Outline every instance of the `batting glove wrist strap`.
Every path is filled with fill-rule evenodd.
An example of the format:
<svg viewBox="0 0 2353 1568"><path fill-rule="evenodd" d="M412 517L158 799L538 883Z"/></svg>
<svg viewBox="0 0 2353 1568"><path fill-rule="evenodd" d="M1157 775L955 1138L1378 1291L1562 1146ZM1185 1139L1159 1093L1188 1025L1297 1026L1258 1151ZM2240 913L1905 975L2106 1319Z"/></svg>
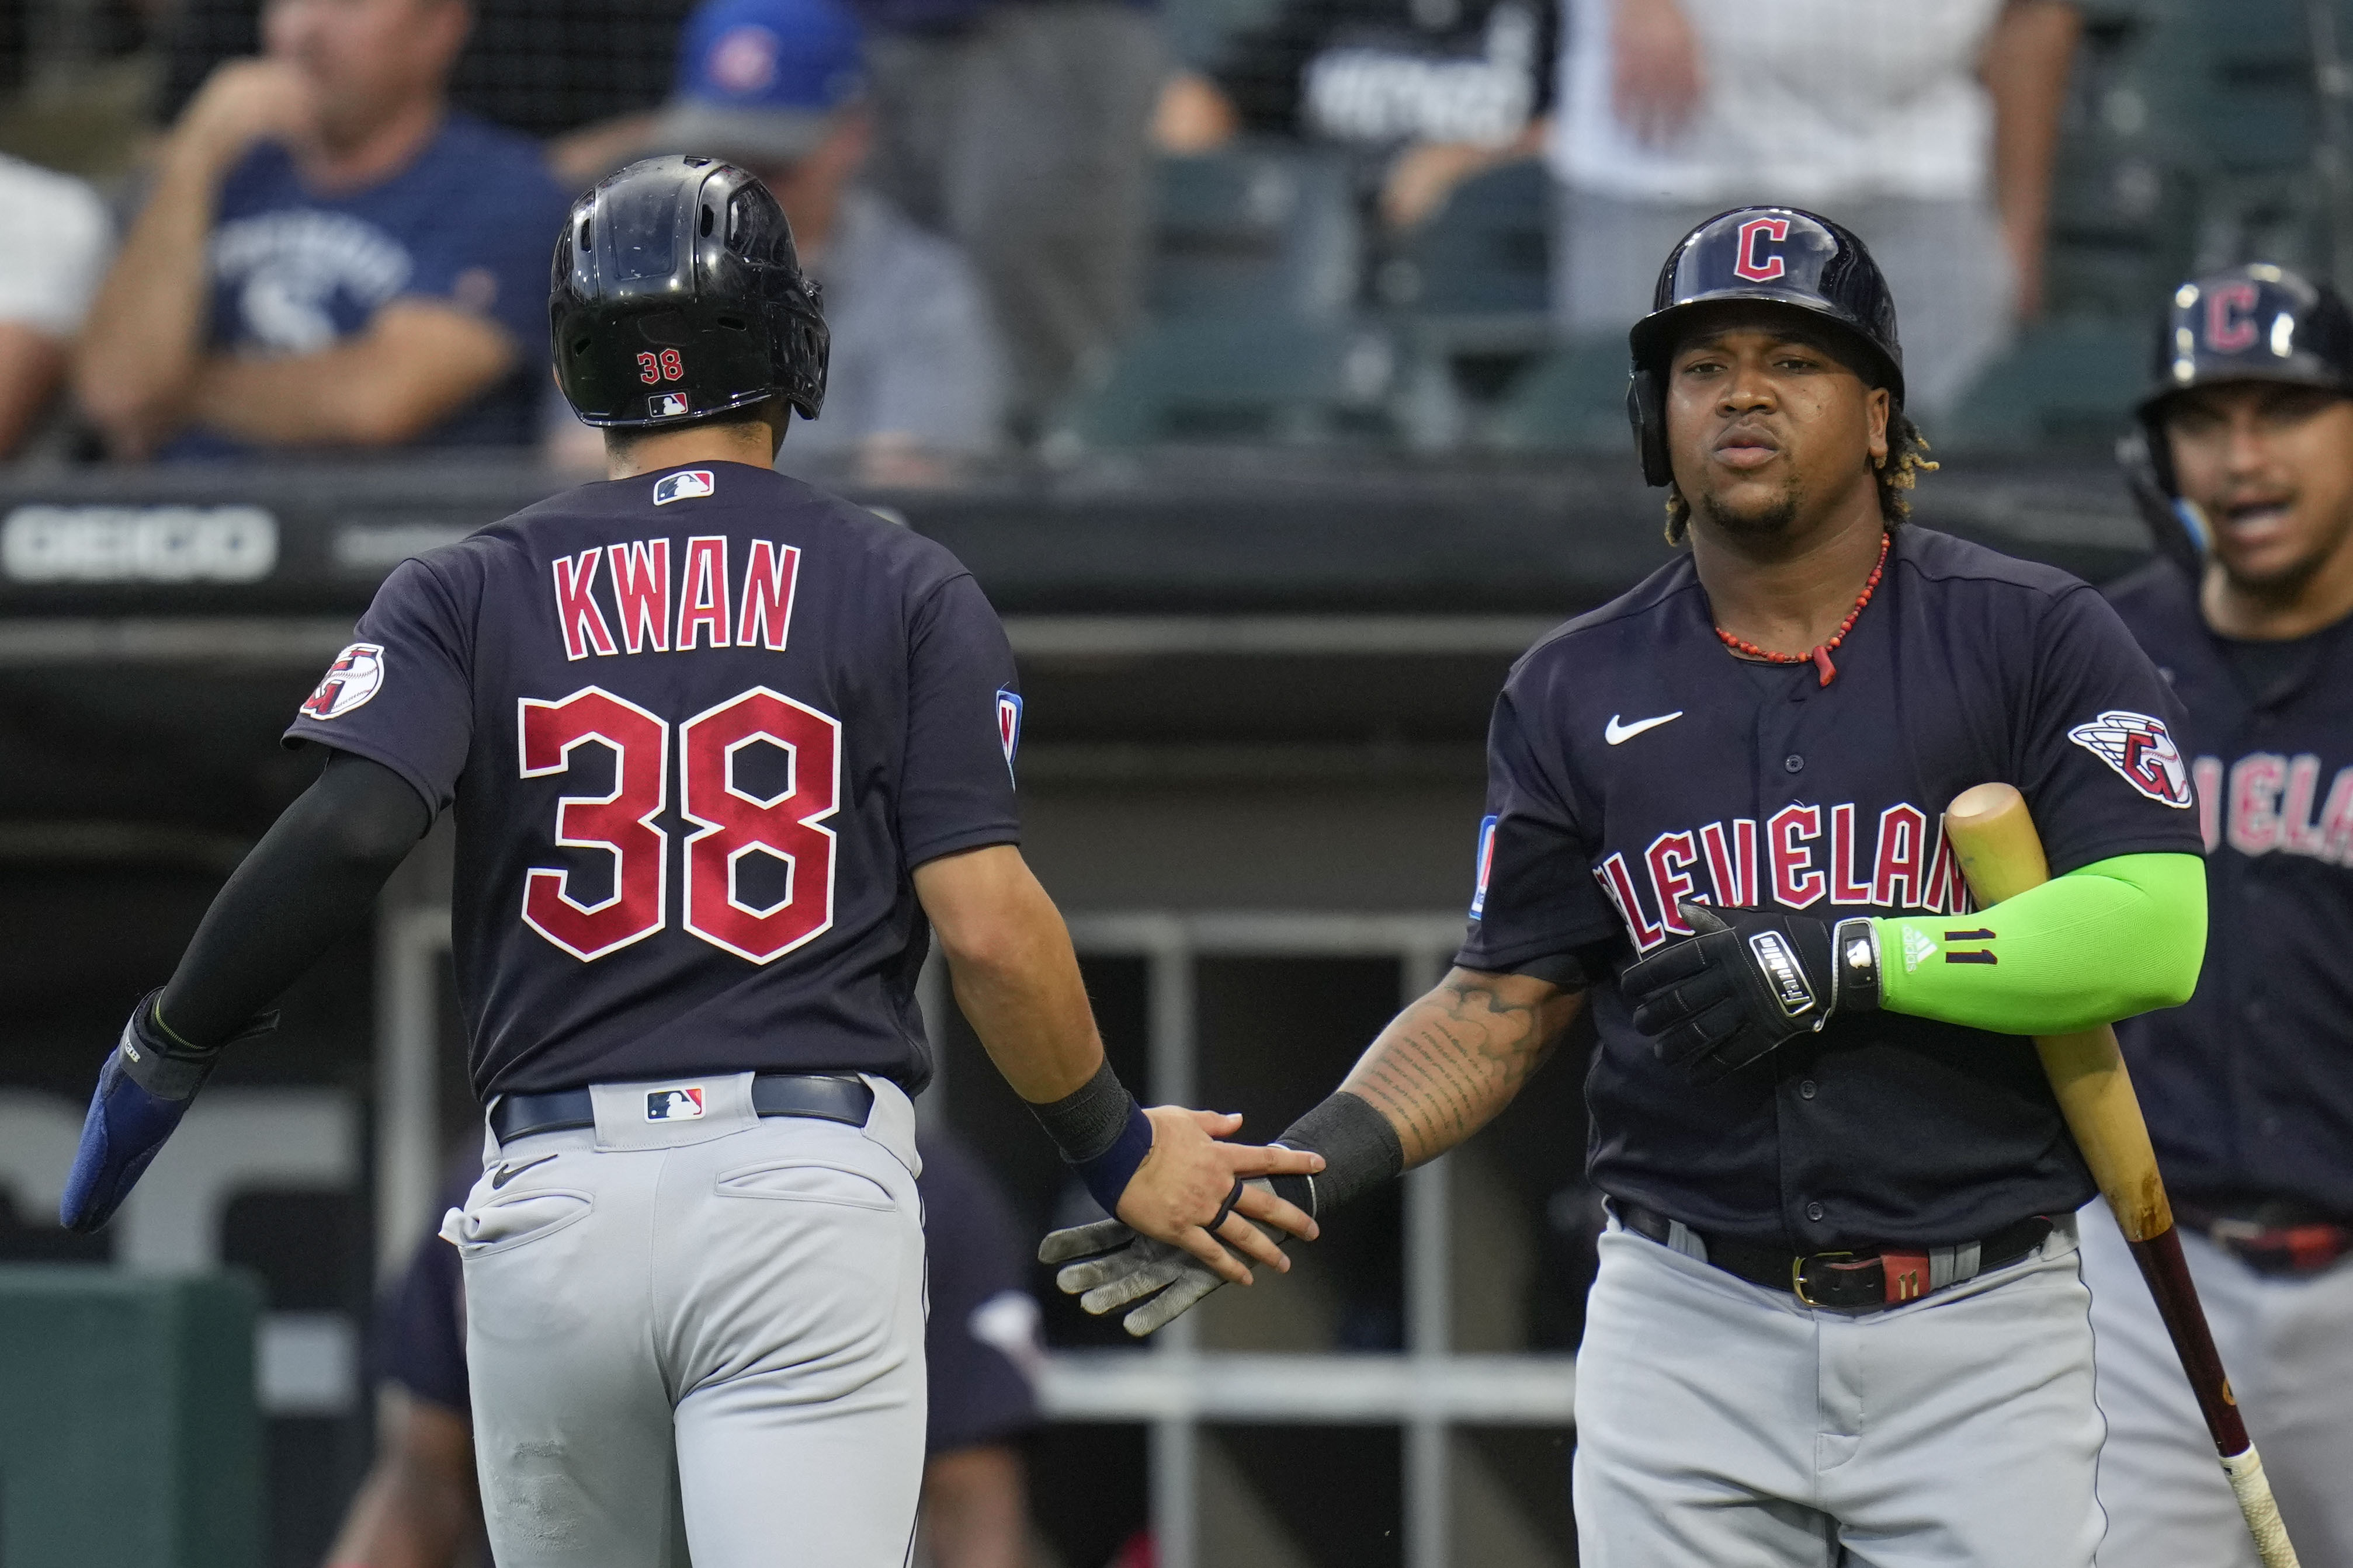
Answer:
<svg viewBox="0 0 2353 1568"><path fill-rule="evenodd" d="M1298 1120L1275 1141L1280 1145L1324 1156L1326 1169L1314 1175L1277 1175L1270 1180L1274 1193L1319 1219L1345 1203L1400 1175L1405 1160L1398 1135L1384 1115L1364 1100L1347 1091L1335 1092Z"/></svg>
<svg viewBox="0 0 2353 1568"><path fill-rule="evenodd" d="M1152 1148L1153 1128L1137 1101L1120 1081L1107 1062L1079 1089L1059 1100L1029 1107L1056 1145L1064 1161L1072 1166L1105 1214L1116 1215L1119 1198Z"/></svg>
<svg viewBox="0 0 2353 1568"><path fill-rule="evenodd" d="M176 1126L219 1058L220 1047L195 1048L168 1033L159 1018L160 990L142 997L102 1067L60 1204L60 1222L76 1232L95 1231L112 1216ZM275 1026L275 1014L270 1014L247 1034Z"/></svg>
<svg viewBox="0 0 2353 1568"><path fill-rule="evenodd" d="M1839 921L1831 930L1831 1013L1836 1014L1877 1010L1882 1001L1879 935L1876 921L1865 916Z"/></svg>

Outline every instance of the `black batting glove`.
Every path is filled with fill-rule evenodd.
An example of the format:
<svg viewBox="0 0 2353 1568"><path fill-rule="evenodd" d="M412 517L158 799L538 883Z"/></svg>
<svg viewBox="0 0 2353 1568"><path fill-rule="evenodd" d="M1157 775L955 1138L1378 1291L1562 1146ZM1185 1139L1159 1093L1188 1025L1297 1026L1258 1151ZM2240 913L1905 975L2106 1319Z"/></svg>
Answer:
<svg viewBox="0 0 2353 1568"><path fill-rule="evenodd" d="M1710 1084L1749 1065L1792 1038L1819 1031L1834 1013L1871 1010L1879 1005L1876 935L1868 919L1831 922L1804 916L1737 909L1717 911L1703 904L1681 902L1677 910L1695 933L1627 969L1620 980L1637 1029L1650 1038L1658 1057L1696 1084ZM1845 960L1833 965L1834 950Z"/></svg>

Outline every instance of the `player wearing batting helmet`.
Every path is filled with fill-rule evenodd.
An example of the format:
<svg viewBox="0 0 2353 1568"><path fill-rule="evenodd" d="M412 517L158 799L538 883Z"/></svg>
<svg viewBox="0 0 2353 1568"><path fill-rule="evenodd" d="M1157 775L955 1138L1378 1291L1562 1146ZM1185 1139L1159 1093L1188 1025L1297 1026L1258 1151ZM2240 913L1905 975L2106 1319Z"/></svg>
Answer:
<svg viewBox="0 0 2353 1568"><path fill-rule="evenodd" d="M2164 674L2184 712L2178 737L2196 784L2208 868L2211 958L2190 1004L2119 1030L2203 1305L2288 1523L2307 1563L2353 1563L2353 314L2335 290L2281 267L2259 264L2184 282L2165 314L2126 464L2167 556L2114 586L2109 597ZM2255 1556L2161 1326L2115 1225L2098 1206L2085 1212L2084 1269L2094 1290L2100 1398L2110 1426L2099 1487L2111 1523L2103 1562L2253 1565Z"/></svg>
<svg viewBox="0 0 2353 1568"><path fill-rule="evenodd" d="M1107 1210L1234 1279L1282 1255L1251 1219L1312 1236L1312 1219L1240 1176L1316 1169L1314 1155L1217 1142L1239 1120L1136 1103L1106 1067L1065 930L1019 855L1014 776L1021 704L1007 638L972 577L940 546L772 470L789 408L818 416L828 341L781 210L757 180L712 159L671 156L631 165L578 201L556 246L551 316L557 375L575 411L606 429L608 475L396 568L287 736L327 749L326 768L223 889L167 987L142 1001L103 1067L62 1209L76 1229L103 1224L181 1118L233 1035L369 907L379 886L444 808L457 816L453 947L474 1083L487 1108L486 1171L441 1232L462 1254L475 1432L489 1538L501 1568L765 1567L786 1558L832 1568L901 1568L910 1549L924 1436L923 1265L911 1097L931 1074L914 981L935 928L964 1008L990 1053Z"/></svg>
<svg viewBox="0 0 2353 1568"><path fill-rule="evenodd" d="M1515 665L1495 710L1471 927L1450 975L1390 1024L1336 1091L1281 1140L1326 1155L1323 1174L1272 1183L1318 1214L1469 1137L1508 1101L1583 1007L1595 1015L1588 1171L1611 1207L1579 1362L1575 1496L1580 1561L1593 1568L1690 1568L1694 1564L2090 1564L2101 1528L2093 1481L2102 1433L2073 1213L2094 1191L2027 1035L2073 1030L2181 1001L2197 977L2205 920L2197 822L2163 683L2098 593L2073 579L1905 522L1918 441L1903 417L1904 369L1893 300L1863 246L1835 223L1794 208L1752 207L1715 216L1675 247L1632 339L1632 416L1645 473L1670 489L1670 531L1689 547L1633 591L1550 634ZM2055 879L1989 910L1973 910L1939 819L1956 794L1989 780L2015 784L2041 825ZM1218 1283L1190 1260L1111 1222L1049 1237L1047 1254L1095 1310L1148 1295L1129 1326L1149 1330Z"/></svg>

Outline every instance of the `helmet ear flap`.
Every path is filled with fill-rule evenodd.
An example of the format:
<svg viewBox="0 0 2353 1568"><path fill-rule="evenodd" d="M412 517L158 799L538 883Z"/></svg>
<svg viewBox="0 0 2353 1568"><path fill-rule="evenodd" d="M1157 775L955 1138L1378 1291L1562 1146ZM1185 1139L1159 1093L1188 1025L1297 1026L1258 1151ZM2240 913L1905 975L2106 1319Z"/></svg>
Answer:
<svg viewBox="0 0 2353 1568"><path fill-rule="evenodd" d="M2195 579L2200 578L2211 541L2205 519L2196 505L2179 497L2168 439L2157 420L2144 416L2118 441L2116 454L2128 489L2157 551Z"/></svg>
<svg viewBox="0 0 2353 1568"><path fill-rule="evenodd" d="M1657 372L1645 366L1632 370L1625 401L1645 482L1653 487L1664 487L1672 483L1673 476L1666 440L1662 390Z"/></svg>

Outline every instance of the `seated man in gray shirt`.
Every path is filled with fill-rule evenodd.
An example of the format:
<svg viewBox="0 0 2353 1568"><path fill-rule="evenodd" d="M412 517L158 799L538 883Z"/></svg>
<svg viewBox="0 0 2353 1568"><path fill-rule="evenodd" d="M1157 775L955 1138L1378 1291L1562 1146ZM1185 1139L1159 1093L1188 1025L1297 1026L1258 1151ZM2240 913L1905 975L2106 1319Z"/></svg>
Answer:
<svg viewBox="0 0 2353 1568"><path fill-rule="evenodd" d="M915 225L879 195L853 183L872 139L871 112L864 98L859 22L838 0L708 0L690 18L680 44L677 91L656 128L656 150L718 155L750 170L766 182L788 215L803 266L820 281L833 344L823 417L792 431L779 465L822 464L838 473L849 456L857 478L877 483L933 483L952 476L960 460L993 448L1000 442L1005 400L1004 363L981 286L961 248Z"/></svg>

